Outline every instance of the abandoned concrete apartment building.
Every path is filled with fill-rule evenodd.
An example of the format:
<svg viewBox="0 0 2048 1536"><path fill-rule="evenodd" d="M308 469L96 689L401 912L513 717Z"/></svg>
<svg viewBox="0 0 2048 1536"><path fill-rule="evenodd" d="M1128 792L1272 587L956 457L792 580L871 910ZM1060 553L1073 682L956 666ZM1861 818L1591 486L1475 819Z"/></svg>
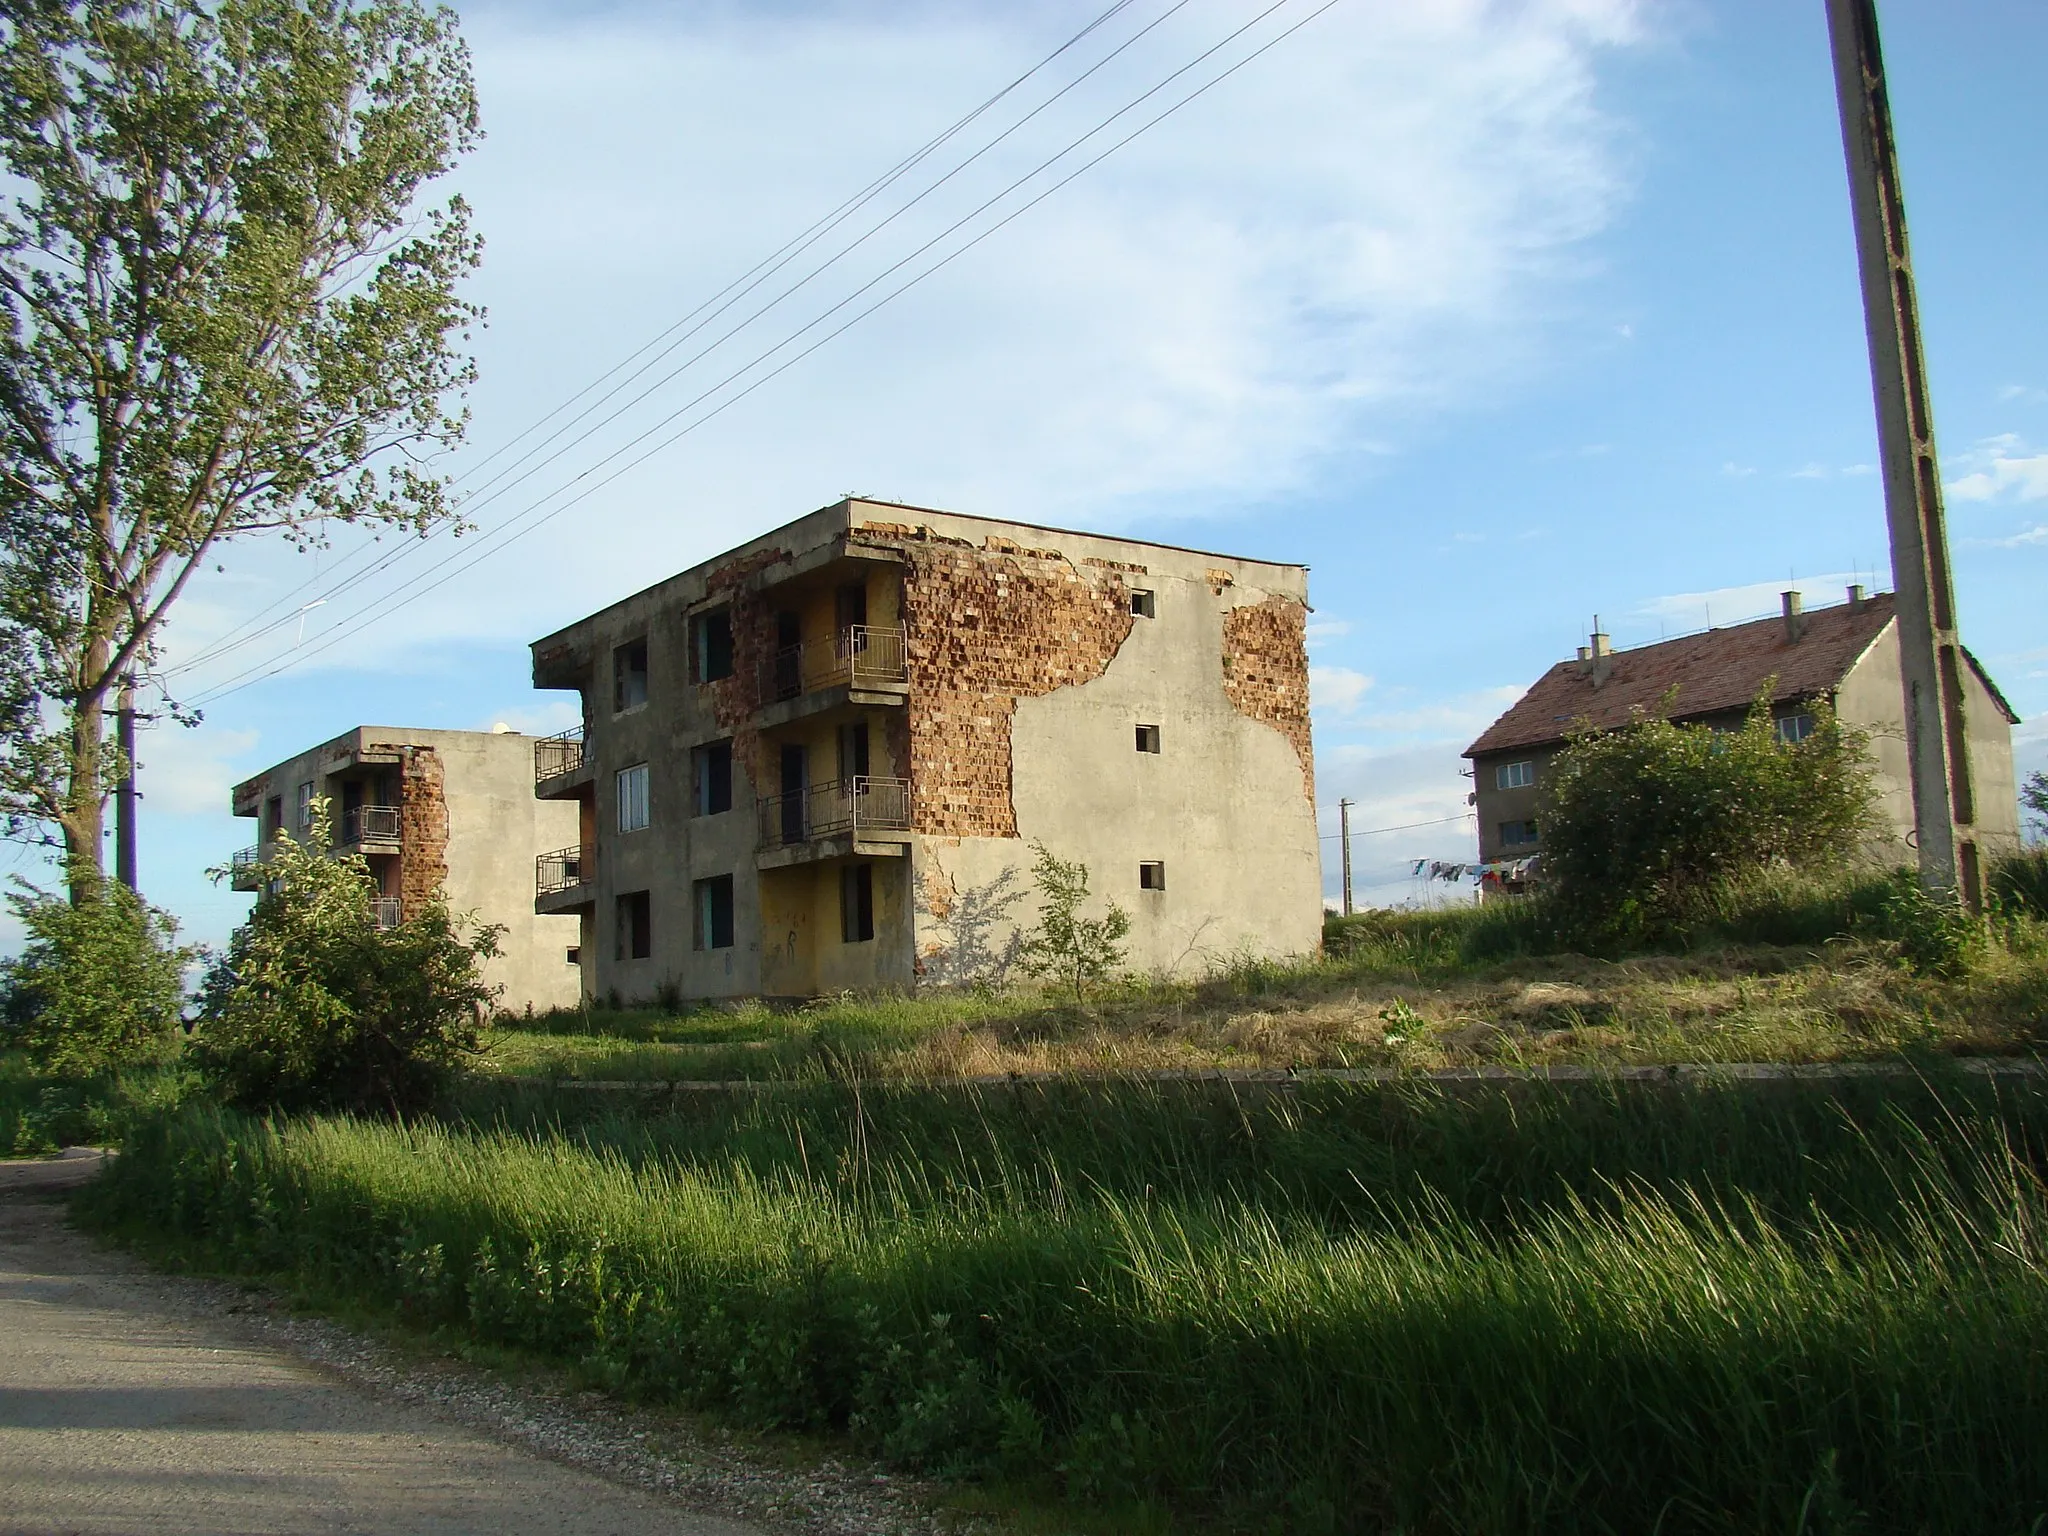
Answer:
<svg viewBox="0 0 2048 1536"><path fill-rule="evenodd" d="M577 918L584 989L593 998L801 997L836 991L955 983L1004 971L1037 915L1030 843L1090 867L1096 906L1113 900L1130 914L1129 963L1142 970L1184 969L1239 952L1302 953L1318 944L1321 908L1304 640L1306 569L849 498L617 603L532 645L534 685L580 693L583 726L535 744L534 794L574 810L576 841L539 857L534 911Z"/></svg>
<svg viewBox="0 0 2048 1536"><path fill-rule="evenodd" d="M1538 796L1549 762L1576 727L1613 728L1626 723L1637 709L1681 721L1736 729L1768 684L1775 730L1784 741L1801 741L1814 727L1814 704L1826 700L1842 722L1869 737L1877 795L1878 827L1869 853L1884 862L1910 863L1913 819L1894 595L1853 586L1842 603L1806 610L1800 592L1784 592L1779 615L1615 652L1600 632L1570 660L1558 662L1464 752L1473 764L1482 863L1541 853ZM2011 729L2019 720L1982 665L1965 650L1963 713L1974 793L1970 811L1984 855L1994 858L2018 848L2019 828Z"/></svg>
<svg viewBox="0 0 2048 1536"><path fill-rule="evenodd" d="M377 888L373 909L380 925L393 926L439 894L454 912L505 927L501 954L486 964L486 980L502 988L497 1006L514 1011L576 1006L581 993L575 918L539 914L530 899L531 860L577 831L574 807L536 801L532 793L533 738L509 734L362 726L297 755L233 787L233 814L258 819L258 842L233 855L230 884L239 891L260 888L259 864L274 854L281 830L302 841L313 835L315 802L327 801L329 845L337 851L363 855Z"/></svg>

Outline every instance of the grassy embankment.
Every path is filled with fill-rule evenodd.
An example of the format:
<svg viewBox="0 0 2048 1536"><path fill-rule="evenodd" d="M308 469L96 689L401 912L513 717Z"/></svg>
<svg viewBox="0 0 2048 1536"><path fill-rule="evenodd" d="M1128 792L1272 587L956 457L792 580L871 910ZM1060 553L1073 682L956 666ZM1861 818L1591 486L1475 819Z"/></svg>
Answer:
<svg viewBox="0 0 2048 1536"><path fill-rule="evenodd" d="M847 1432L892 1461L945 1473L1024 1480L1115 1511L1115 1528L1307 1531L2030 1532L2048 1516L2048 1098L1947 1082L1938 1090L1864 1081L1822 1087L1429 1089L1323 1084L1247 1097L1193 1085L1036 1083L972 1093L869 1082L711 1101L659 1118L619 1117L578 1097L501 1085L496 1122L405 1127L320 1119L272 1126L193 1111L142 1129L90 1202L91 1217L192 1263L273 1278L470 1338L572 1362L594 1382L768 1426Z"/></svg>
<svg viewBox="0 0 2048 1536"><path fill-rule="evenodd" d="M68 1145L117 1145L134 1122L176 1106L196 1090L196 1076L173 1059L162 1066L143 1067L91 1078L50 1074L37 1070L20 1051L0 1051L0 1157L44 1155Z"/></svg>
<svg viewBox="0 0 2048 1536"><path fill-rule="evenodd" d="M484 1070L513 1076L624 1080L784 1079L856 1074L917 1080L1044 1071L1118 1072L1203 1067L1412 1067L1745 1061L1826 1062L1920 1055L2033 1053L2048 1041L2048 926L2022 919L2004 920L1955 975L1918 975L1900 964L1901 938L1886 929L1884 880L1774 884L1749 891L1657 952L1607 960L1553 951L1528 910L1514 905L1368 916L1331 925L1326 957L1289 963L1218 963L1199 980L1129 980L1091 993L1084 1007L1049 991L1013 990L913 999L841 997L782 1012L758 1005L725 1010L560 1013L492 1031Z"/></svg>

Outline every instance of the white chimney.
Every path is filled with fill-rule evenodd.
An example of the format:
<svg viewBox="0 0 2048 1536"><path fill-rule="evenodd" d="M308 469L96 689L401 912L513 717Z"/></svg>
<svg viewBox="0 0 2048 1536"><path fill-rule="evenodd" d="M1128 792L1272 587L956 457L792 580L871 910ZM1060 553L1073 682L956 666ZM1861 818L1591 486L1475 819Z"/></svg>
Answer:
<svg viewBox="0 0 2048 1536"><path fill-rule="evenodd" d="M1783 619L1787 643L1796 642L1800 637L1803 630L1802 609L1802 594L1797 591L1786 591L1781 594Z"/></svg>

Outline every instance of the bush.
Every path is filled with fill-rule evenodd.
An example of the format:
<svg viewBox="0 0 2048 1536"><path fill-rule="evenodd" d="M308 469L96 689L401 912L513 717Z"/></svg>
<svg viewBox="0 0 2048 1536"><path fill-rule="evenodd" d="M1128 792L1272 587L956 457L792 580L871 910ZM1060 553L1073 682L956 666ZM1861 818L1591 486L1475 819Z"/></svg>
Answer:
<svg viewBox="0 0 2048 1536"><path fill-rule="evenodd" d="M478 1023L497 991L482 980L481 961L498 953L499 927L474 928L466 934L438 898L418 915L387 930L377 927L372 904L376 889L365 859L315 852L325 841L325 803L318 803L310 845L281 834L279 855L257 870L266 887L253 912L206 976L201 996L201 1028L194 1054L202 1074L231 1104L256 1109L334 1108L403 1114L423 1109L439 1097L456 1062L478 1047Z"/></svg>
<svg viewBox="0 0 2048 1536"><path fill-rule="evenodd" d="M1034 878L1041 900L1040 926L1021 946L1021 965L1030 976L1054 977L1071 986L1077 1005L1082 1001L1085 984L1112 976L1124 966L1126 956L1121 941L1129 934L1129 916L1113 902L1102 919L1080 917L1080 909L1089 894L1089 872L1084 862L1059 860L1042 843L1034 842Z"/></svg>
<svg viewBox="0 0 2048 1536"><path fill-rule="evenodd" d="M2048 848L2031 848L2001 860L1994 865L1989 884L1995 903L2000 911L2010 914L2023 914L2048 921Z"/></svg>
<svg viewBox="0 0 2048 1536"><path fill-rule="evenodd" d="M10 898L27 932L27 944L18 958L0 965L0 1000L8 1035L44 1071L88 1076L161 1058L179 1021L184 998L183 969L203 951L174 944L177 922L117 882L91 878L81 883L78 902L26 889Z"/></svg>
<svg viewBox="0 0 2048 1536"><path fill-rule="evenodd" d="M1672 723L1640 712L1619 730L1577 733L1555 759L1546 780L1539 814L1544 846L1542 869L1548 898L1563 929L1589 948L1609 949L1669 936L1713 907L1717 889L1775 867L1821 869L1845 864L1871 825L1871 777L1863 736L1843 726L1823 704L1814 706L1815 730L1805 741L1786 745L1775 733L1766 690L1738 731Z"/></svg>

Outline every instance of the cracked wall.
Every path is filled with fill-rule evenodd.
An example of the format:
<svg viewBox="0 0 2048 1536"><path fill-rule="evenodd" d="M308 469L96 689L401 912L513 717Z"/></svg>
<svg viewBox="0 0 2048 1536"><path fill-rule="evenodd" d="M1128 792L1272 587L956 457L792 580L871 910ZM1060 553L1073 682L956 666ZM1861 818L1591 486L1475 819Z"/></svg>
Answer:
<svg viewBox="0 0 2048 1536"><path fill-rule="evenodd" d="M1306 606L1294 598L1273 594L1260 603L1233 608L1223 617L1223 690L1235 708L1247 717L1273 727L1290 742L1301 769L1304 793L1313 804L1314 790L1309 688L1305 643Z"/></svg>

